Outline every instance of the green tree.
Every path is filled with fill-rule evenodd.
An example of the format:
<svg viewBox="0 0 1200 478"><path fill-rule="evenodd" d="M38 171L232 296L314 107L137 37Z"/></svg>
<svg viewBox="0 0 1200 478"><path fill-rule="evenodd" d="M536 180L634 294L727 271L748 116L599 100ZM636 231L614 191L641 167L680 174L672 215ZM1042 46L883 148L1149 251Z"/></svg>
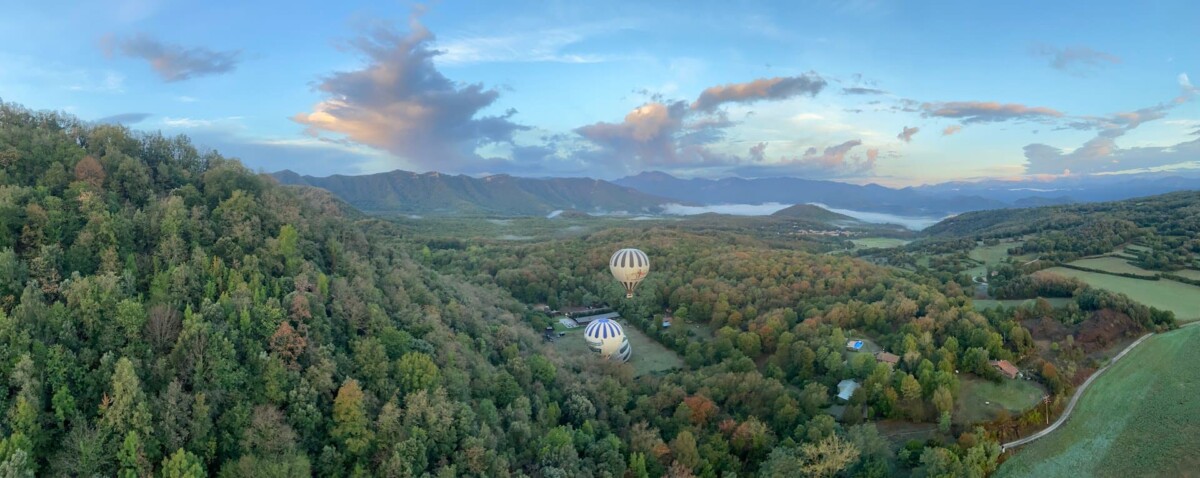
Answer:
<svg viewBox="0 0 1200 478"><path fill-rule="evenodd" d="M203 465L199 458L189 452L182 449L178 449L170 456L164 459L160 476L164 478L205 478L207 474Z"/></svg>
<svg viewBox="0 0 1200 478"><path fill-rule="evenodd" d="M439 368L428 355L420 352L410 352L402 356L397 365L399 382L405 394L422 390L431 389L439 383L440 377Z"/></svg>
<svg viewBox="0 0 1200 478"><path fill-rule="evenodd" d="M670 448L675 461L682 464L692 471L701 464L701 457L697 449L697 443L694 435L688 430L683 430L670 442Z"/></svg>
<svg viewBox="0 0 1200 478"><path fill-rule="evenodd" d="M370 447L373 436L373 432L369 428L370 423L367 416L364 401L364 395L357 381L353 379L347 379L339 389L333 407L334 427L332 431L332 436L339 441L347 452L356 457L364 457Z"/></svg>

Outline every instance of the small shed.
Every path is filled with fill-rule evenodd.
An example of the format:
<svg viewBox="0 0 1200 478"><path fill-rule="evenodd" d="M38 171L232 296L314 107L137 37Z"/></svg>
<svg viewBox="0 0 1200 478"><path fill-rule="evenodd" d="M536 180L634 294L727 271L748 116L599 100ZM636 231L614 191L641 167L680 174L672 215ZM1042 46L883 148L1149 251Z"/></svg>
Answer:
<svg viewBox="0 0 1200 478"><path fill-rule="evenodd" d="M865 343L861 340L849 340L846 345L847 350L854 351L860 351Z"/></svg>
<svg viewBox="0 0 1200 478"><path fill-rule="evenodd" d="M839 399L848 401L856 390L859 388L859 384L853 380L848 379L840 381L838 387L839 392L837 396Z"/></svg>

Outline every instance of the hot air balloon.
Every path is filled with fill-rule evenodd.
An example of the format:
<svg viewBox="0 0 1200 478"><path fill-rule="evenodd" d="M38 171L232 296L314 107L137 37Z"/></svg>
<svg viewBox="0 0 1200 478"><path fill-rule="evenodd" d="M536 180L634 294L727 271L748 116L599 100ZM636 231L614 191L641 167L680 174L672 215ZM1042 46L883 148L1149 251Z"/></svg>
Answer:
<svg viewBox="0 0 1200 478"><path fill-rule="evenodd" d="M610 259L610 270L614 277L626 288L627 298L632 298L634 289L645 277L648 273L650 268L649 260L646 254L639 249L627 248L616 251Z"/></svg>
<svg viewBox="0 0 1200 478"><path fill-rule="evenodd" d="M607 318L601 318L591 322L586 328L584 335L589 348L602 357L617 360L623 362L628 361L631 355L631 346L620 324Z"/></svg>

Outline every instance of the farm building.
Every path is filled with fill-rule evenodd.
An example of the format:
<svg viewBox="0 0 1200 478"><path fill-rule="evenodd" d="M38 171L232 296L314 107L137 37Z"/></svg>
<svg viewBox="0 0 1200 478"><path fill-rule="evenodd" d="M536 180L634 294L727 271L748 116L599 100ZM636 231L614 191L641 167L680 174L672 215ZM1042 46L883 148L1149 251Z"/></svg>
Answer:
<svg viewBox="0 0 1200 478"><path fill-rule="evenodd" d="M1021 375L1019 369L1006 360L1001 360L995 361L995 360L988 363L1003 375L1011 379L1014 379Z"/></svg>
<svg viewBox="0 0 1200 478"><path fill-rule="evenodd" d="M860 351L865 343L861 340L849 340L846 344L847 350L854 351Z"/></svg>
<svg viewBox="0 0 1200 478"><path fill-rule="evenodd" d="M837 396L839 399L848 401L851 397L856 389L858 389L859 385L856 381L847 379L839 382L838 387L839 392Z"/></svg>
<svg viewBox="0 0 1200 478"><path fill-rule="evenodd" d="M580 316L576 316L571 319L580 325L584 325L596 320L614 320L620 317L618 313L614 312L601 313L603 314Z"/></svg>
<svg viewBox="0 0 1200 478"><path fill-rule="evenodd" d="M545 304L537 304L532 307L533 311L545 313L551 313L552 311L549 305Z"/></svg>
<svg viewBox="0 0 1200 478"><path fill-rule="evenodd" d="M889 353L885 351L880 351L875 354L875 358L878 362L882 362L892 366L894 366L898 364L900 357L894 354Z"/></svg>

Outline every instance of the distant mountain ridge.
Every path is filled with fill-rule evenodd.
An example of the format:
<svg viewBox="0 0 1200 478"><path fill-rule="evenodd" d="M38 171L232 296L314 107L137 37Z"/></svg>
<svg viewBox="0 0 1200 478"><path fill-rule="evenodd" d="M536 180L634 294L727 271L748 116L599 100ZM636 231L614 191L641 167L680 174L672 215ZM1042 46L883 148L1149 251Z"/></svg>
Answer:
<svg viewBox="0 0 1200 478"><path fill-rule="evenodd" d="M524 178L505 175L494 175L481 178L437 173L417 173L399 170L383 173L355 176L336 175L325 177L303 176L288 169L270 175L282 184L311 186L325 189L361 211L375 213L436 214L544 215L556 210L575 210L583 212L598 212L659 213L664 204L680 202L649 194L601 180L586 178Z"/></svg>
<svg viewBox="0 0 1200 478"><path fill-rule="evenodd" d="M495 175L480 178L462 175L397 171L367 175L315 177L284 170L271 175L283 184L306 185L325 189L356 208L371 213L444 214L543 215L556 210L575 210L588 213L656 214L666 212L668 204L705 205L782 203L799 205L815 203L835 209L906 216L941 217L973 211L1033 207L1116 200L1200 188L1200 178L1181 175L1071 176L1050 179L959 181L914 187L891 188L875 184L859 185L834 181L784 177L766 178L682 179L656 170L609 181L586 178L538 178Z"/></svg>
<svg viewBox="0 0 1200 478"><path fill-rule="evenodd" d="M652 171L617 179L613 183L660 196L707 205L740 203L757 204L772 202L789 204L820 203L832 208L910 216L941 216L979 210L1037 207L1041 206L1117 200L1190 190L1200 190L1200 176L1181 173L1153 174L1067 176L1048 179L957 181L914 187L890 188L874 184L858 185L833 181L783 177L751 179L735 178L713 179L682 179L663 172Z"/></svg>
<svg viewBox="0 0 1200 478"><path fill-rule="evenodd" d="M749 179L737 178L713 179L681 179L662 172L646 172L616 180L615 184L674 199L703 204L730 204L734 203L757 204L772 202L790 204L821 203L834 208L914 216L938 216L975 210L1003 208L1010 206L1001 201L963 195L936 196L922 193L911 188L893 189L875 184L859 185L823 180L814 180L788 177Z"/></svg>

